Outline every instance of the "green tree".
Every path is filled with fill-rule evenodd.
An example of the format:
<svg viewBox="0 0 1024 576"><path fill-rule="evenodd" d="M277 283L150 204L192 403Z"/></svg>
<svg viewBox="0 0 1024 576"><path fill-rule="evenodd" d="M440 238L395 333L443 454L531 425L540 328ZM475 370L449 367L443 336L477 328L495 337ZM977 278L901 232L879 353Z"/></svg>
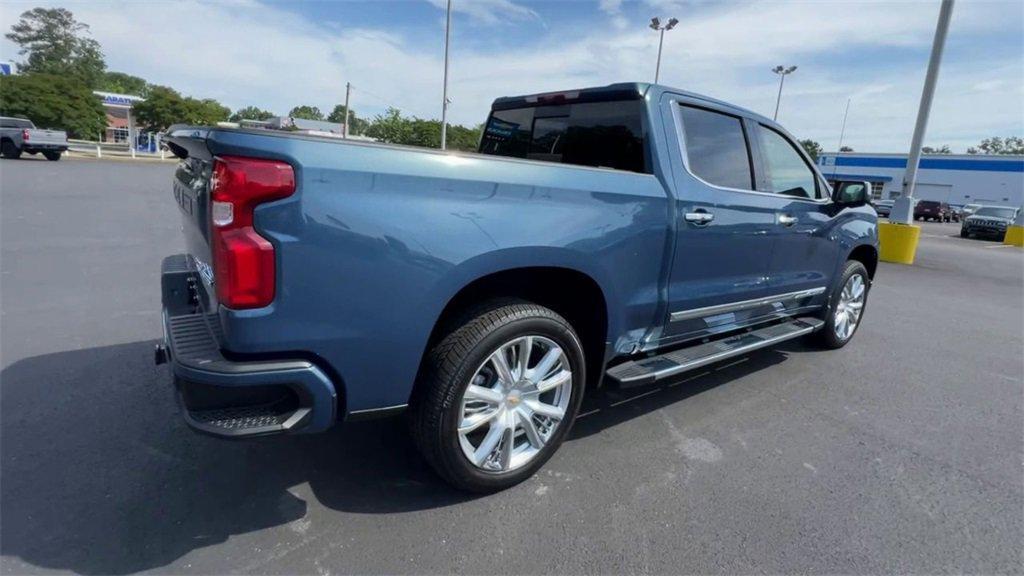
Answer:
<svg viewBox="0 0 1024 576"><path fill-rule="evenodd" d="M144 97L148 94L149 86L148 82L142 78L124 73L120 72L107 71L103 75L96 88L100 90Z"/></svg>
<svg viewBox="0 0 1024 576"><path fill-rule="evenodd" d="M324 116L317 106L302 105L294 107L289 113L288 117L312 120L324 120Z"/></svg>
<svg viewBox="0 0 1024 576"><path fill-rule="evenodd" d="M815 141L808 139L798 141L800 144L811 158L816 162L819 156L822 151L821 145Z"/></svg>
<svg viewBox="0 0 1024 576"><path fill-rule="evenodd" d="M349 116L349 134L356 135L363 135L370 126L370 122L365 119L358 117L354 109ZM327 121L344 124L345 122L345 106L341 104L335 106L331 113L327 117Z"/></svg>
<svg viewBox="0 0 1024 576"><path fill-rule="evenodd" d="M152 131L164 131L171 125L184 122L187 115L184 99L177 91L165 86L151 86L147 99L143 102L136 103L133 107L133 111L139 124Z"/></svg>
<svg viewBox="0 0 1024 576"><path fill-rule="evenodd" d="M275 116L273 113L254 106L247 106L238 110L230 116L229 120L232 122L238 122L243 119L252 120L267 120Z"/></svg>
<svg viewBox="0 0 1024 576"><path fill-rule="evenodd" d="M366 135L387 143L434 148L440 148L441 121L440 120L402 117L400 110L390 108L383 114L377 115L366 130ZM452 150L477 151L482 125L472 128L449 124L447 134L447 147Z"/></svg>
<svg viewBox="0 0 1024 576"><path fill-rule="evenodd" d="M85 84L75 78L46 74L30 74L0 77L0 115L28 118L40 127L66 130L72 138L96 139L106 126L106 116L100 101Z"/></svg>
<svg viewBox="0 0 1024 576"><path fill-rule="evenodd" d="M447 145L449 149L464 151L474 152L478 150L481 133L483 128L483 123L473 128L469 128L459 125L449 125L447 139L448 137Z"/></svg>
<svg viewBox="0 0 1024 576"><path fill-rule="evenodd" d="M410 120L402 117L400 111L395 108L388 108L384 114L380 114L375 117L366 131L366 135L386 143L405 144L410 140L411 134Z"/></svg>
<svg viewBox="0 0 1024 576"><path fill-rule="evenodd" d="M212 99L196 99L189 97L184 97L176 91L166 86L151 86L147 100L135 104L133 109L139 124L151 131L164 131L173 124L210 125L227 120L231 110Z"/></svg>
<svg viewBox="0 0 1024 576"><path fill-rule="evenodd" d="M934 148L929 146L923 146L921 150L922 154L930 154L934 155L943 154L952 154L950 147L948 145L944 145L938 148Z"/></svg>
<svg viewBox="0 0 1024 576"><path fill-rule="evenodd" d="M966 150L968 154L1016 155L1024 155L1024 138L1017 136L1010 136L1005 138L998 137L986 138L979 144L977 148L971 147Z"/></svg>
<svg viewBox="0 0 1024 576"><path fill-rule="evenodd" d="M184 99L186 114L186 122L195 125L213 125L219 122L227 121L231 112L229 108L212 99L196 99L187 97Z"/></svg>
<svg viewBox="0 0 1024 576"><path fill-rule="evenodd" d="M19 20L5 36L19 46L19 55L28 57L18 67L23 74L42 73L78 79L90 88L99 85L106 67L100 45L95 39L87 37L89 25L76 21L71 11L64 8L37 8L22 13Z"/></svg>

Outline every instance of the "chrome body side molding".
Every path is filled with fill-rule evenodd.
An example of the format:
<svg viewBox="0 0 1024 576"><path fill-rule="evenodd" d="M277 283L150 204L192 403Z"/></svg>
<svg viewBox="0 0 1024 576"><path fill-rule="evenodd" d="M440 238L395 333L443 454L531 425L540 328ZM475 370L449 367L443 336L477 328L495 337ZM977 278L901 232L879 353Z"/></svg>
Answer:
<svg viewBox="0 0 1024 576"><path fill-rule="evenodd" d="M825 286L769 296L760 298L674 312L669 316L672 322L708 317L745 310L778 303L783 303L823 294L826 290Z"/></svg>

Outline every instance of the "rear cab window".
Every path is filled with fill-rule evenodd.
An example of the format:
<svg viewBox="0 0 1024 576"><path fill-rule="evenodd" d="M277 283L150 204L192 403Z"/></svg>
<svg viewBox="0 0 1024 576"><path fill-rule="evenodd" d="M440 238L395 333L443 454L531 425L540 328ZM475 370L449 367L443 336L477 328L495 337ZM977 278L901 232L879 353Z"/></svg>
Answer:
<svg viewBox="0 0 1024 576"><path fill-rule="evenodd" d="M493 110L483 131L479 152L485 154L584 166L607 168L643 173L651 173L647 159L643 102L639 100L563 103Z"/></svg>
<svg viewBox="0 0 1024 576"><path fill-rule="evenodd" d="M12 128L31 129L35 127L31 121L22 119L5 118L0 120L0 127L5 128Z"/></svg>

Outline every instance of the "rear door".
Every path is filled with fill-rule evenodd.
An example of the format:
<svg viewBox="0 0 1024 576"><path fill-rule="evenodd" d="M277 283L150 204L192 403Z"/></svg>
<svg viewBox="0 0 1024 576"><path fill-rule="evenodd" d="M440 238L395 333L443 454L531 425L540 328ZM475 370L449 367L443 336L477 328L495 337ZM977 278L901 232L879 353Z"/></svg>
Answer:
<svg viewBox="0 0 1024 576"><path fill-rule="evenodd" d="M777 226L773 227L774 246L769 268L769 288L772 295L789 295L804 291L816 297L824 293L838 263L839 253L839 242L832 238L835 210L823 180L813 168L813 164L799 145L791 137L772 127L758 123L755 127L757 138L762 179L759 184L760 190L774 196ZM792 298L795 302L804 298Z"/></svg>
<svg viewBox="0 0 1024 576"><path fill-rule="evenodd" d="M755 146L748 120L726 108L701 100L669 95L663 106L663 117L672 119L667 126L676 191L676 238L668 289L668 313L659 346L732 328L751 317L759 300L767 295L769 264L772 251L772 231L776 226L776 198L756 192Z"/></svg>

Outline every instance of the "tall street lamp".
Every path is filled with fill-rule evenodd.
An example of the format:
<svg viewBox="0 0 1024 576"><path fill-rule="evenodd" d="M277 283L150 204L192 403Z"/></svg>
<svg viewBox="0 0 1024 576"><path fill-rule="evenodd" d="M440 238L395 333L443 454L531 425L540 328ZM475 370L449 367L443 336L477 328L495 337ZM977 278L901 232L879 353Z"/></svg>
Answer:
<svg viewBox="0 0 1024 576"><path fill-rule="evenodd" d="M660 65L664 36L665 32L674 28L678 24L678 20L675 18L670 18L666 24L662 25L659 19L656 17L651 19L650 28L660 32L659 46L654 84L658 83L660 71Z"/></svg>
<svg viewBox="0 0 1024 576"><path fill-rule="evenodd" d="M446 19L444 46L444 66L443 89L442 114L441 125L441 139L440 146L441 150L446 150L447 124L447 114L450 101L448 94L449 53L452 5L452 0L447 0Z"/></svg>
<svg viewBox="0 0 1024 576"><path fill-rule="evenodd" d="M797 65L786 67L780 65L772 69L773 72L780 75L780 82L775 110L773 117L773 120L777 120L777 118L783 85L785 76L793 72L797 69Z"/></svg>

